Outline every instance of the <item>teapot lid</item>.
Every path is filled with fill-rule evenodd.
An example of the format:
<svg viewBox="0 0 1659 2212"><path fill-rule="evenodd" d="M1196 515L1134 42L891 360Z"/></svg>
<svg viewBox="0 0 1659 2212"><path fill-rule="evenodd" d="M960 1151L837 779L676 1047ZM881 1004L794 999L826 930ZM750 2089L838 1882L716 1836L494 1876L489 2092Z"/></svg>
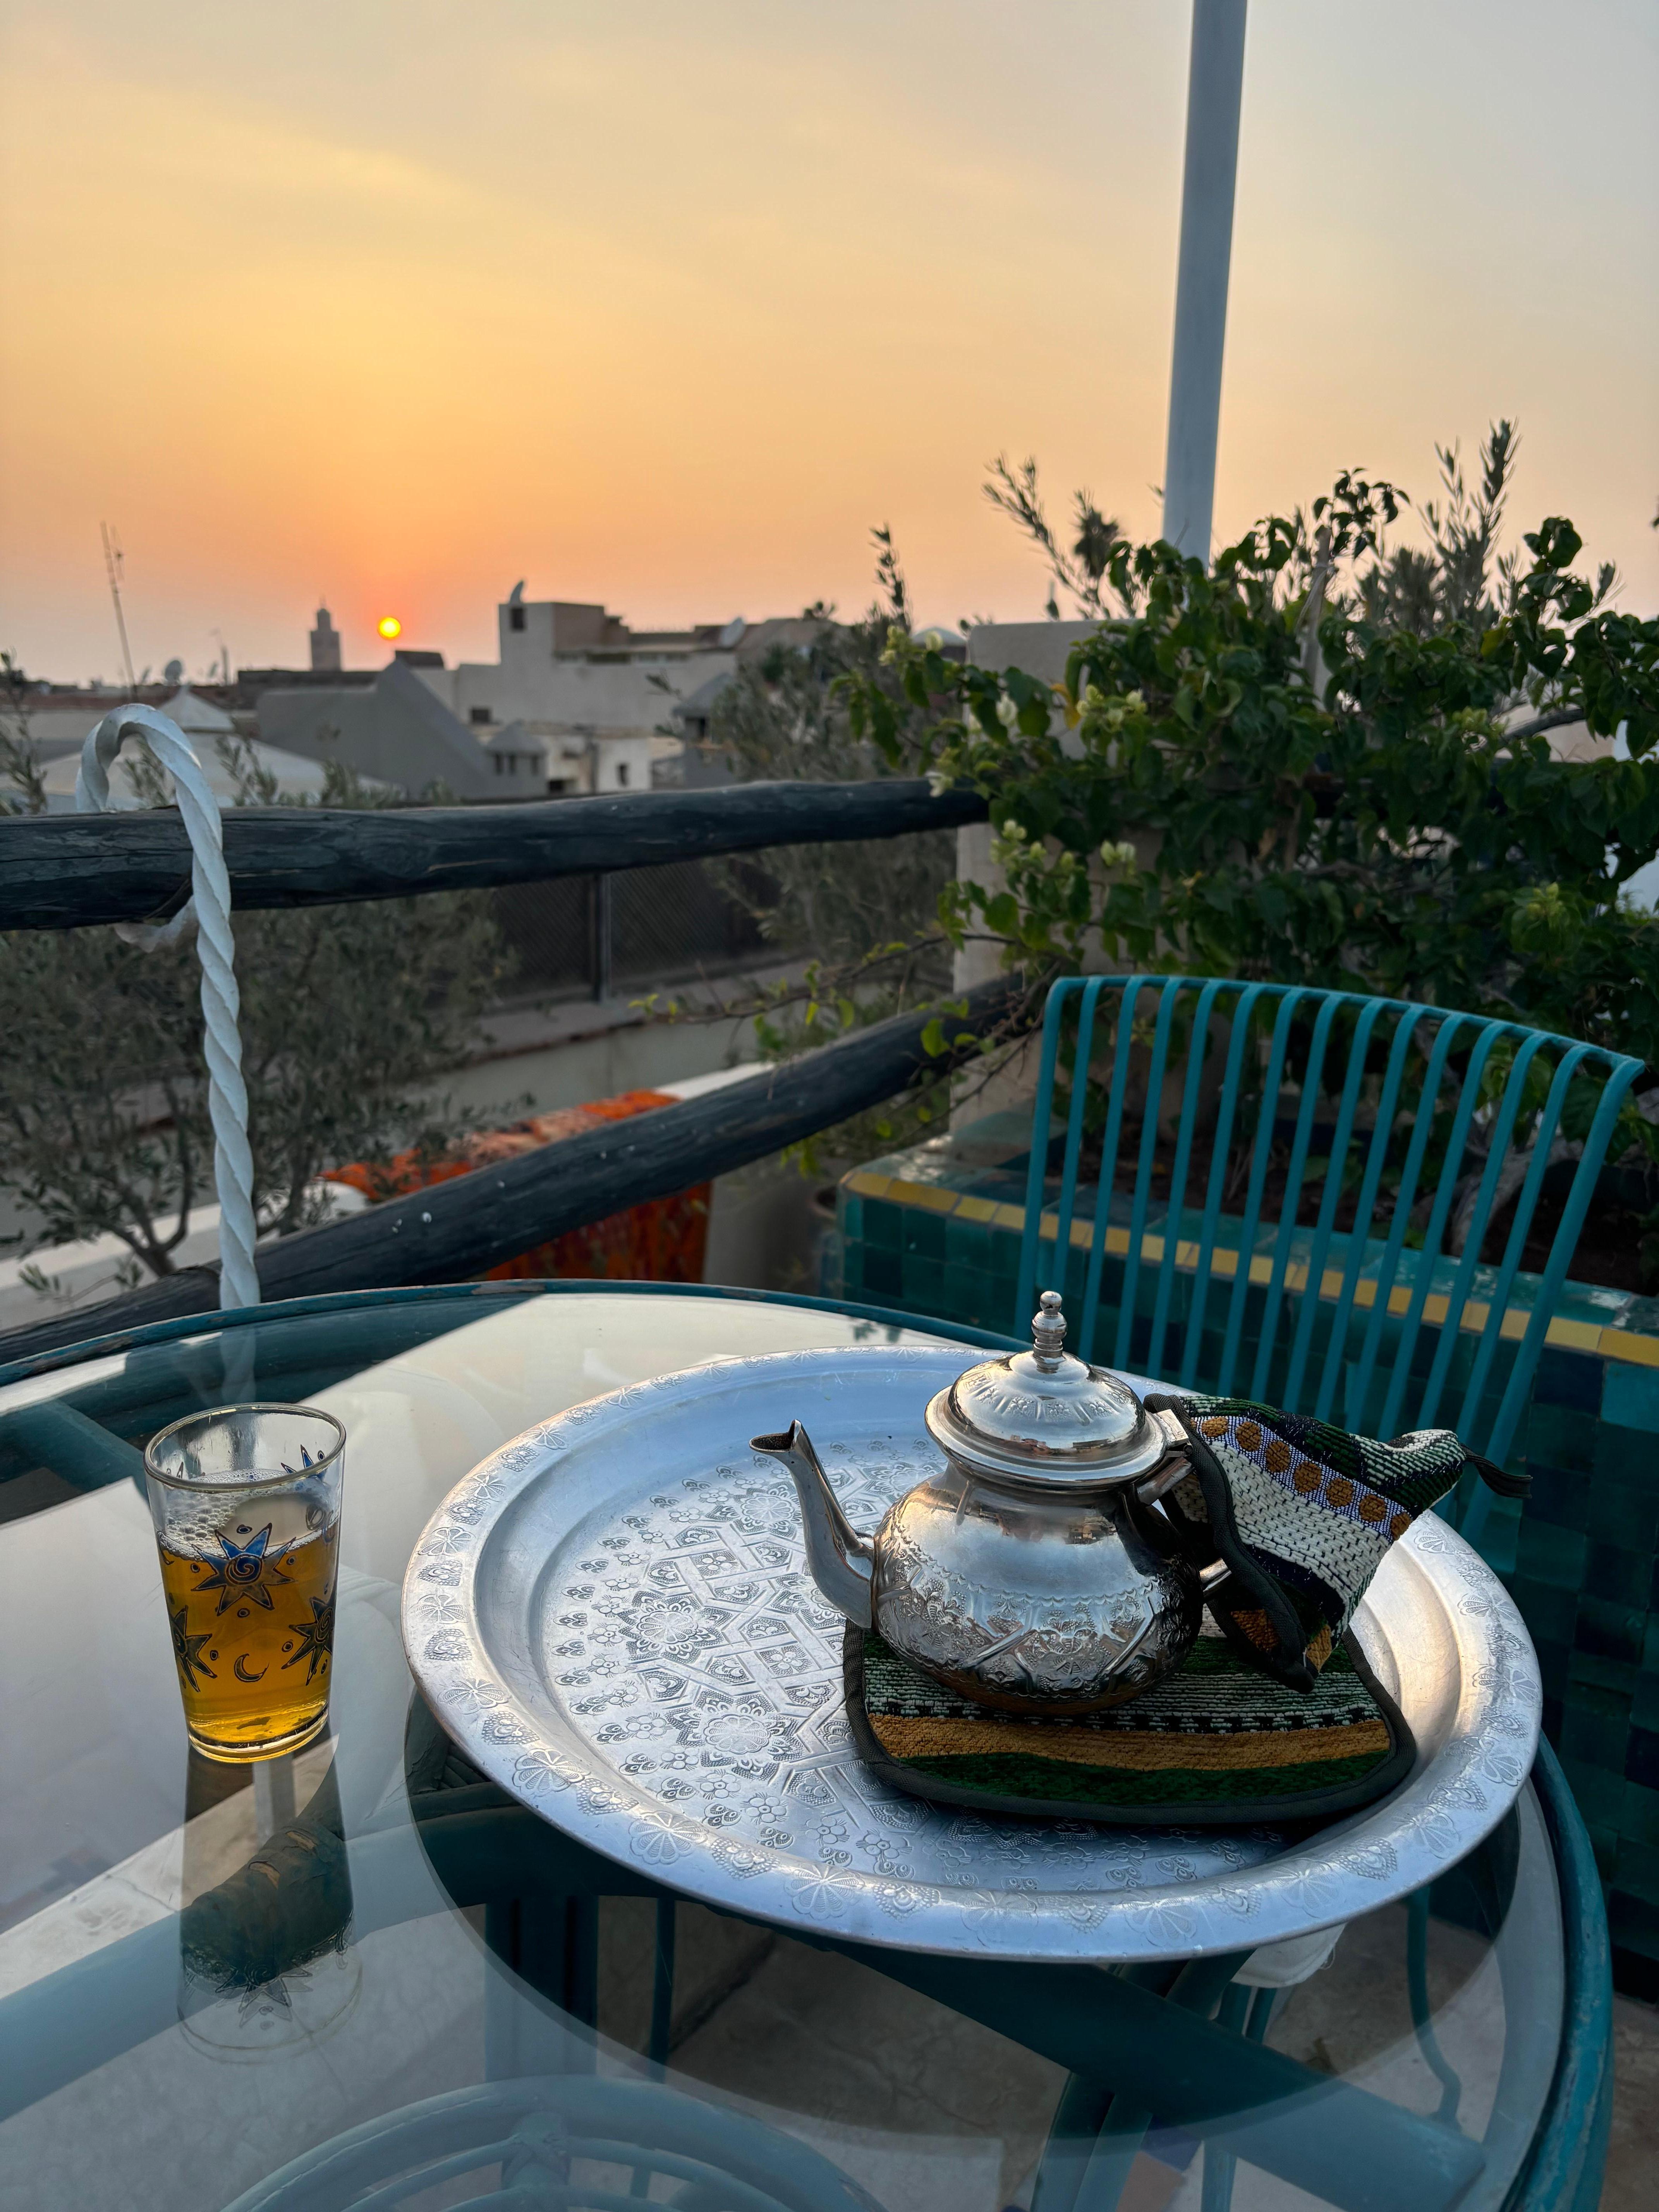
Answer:
<svg viewBox="0 0 1659 2212"><path fill-rule="evenodd" d="M966 1463L1027 1481L1093 1486L1138 1477L1157 1464L1169 1447L1166 1434L1122 1379L1065 1352L1066 1324L1058 1292L1046 1291L1032 1323L1033 1350L991 1359L969 1369L930 1403L925 1418L936 1442Z"/></svg>

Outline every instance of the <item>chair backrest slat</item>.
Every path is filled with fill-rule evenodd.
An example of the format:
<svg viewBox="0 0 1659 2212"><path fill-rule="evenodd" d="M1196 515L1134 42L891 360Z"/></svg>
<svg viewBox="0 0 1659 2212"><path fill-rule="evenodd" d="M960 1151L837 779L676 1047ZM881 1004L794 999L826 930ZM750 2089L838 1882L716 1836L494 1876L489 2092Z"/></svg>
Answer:
<svg viewBox="0 0 1659 2212"><path fill-rule="evenodd" d="M1362 1424L1385 1328L1391 1316L1394 1292L1447 1064L1452 1046L1468 1018L1454 1014L1440 1019L1414 1108L1411 1133L1395 1198L1389 1229L1374 1280L1374 1296L1350 1391L1350 1411L1353 1425ZM1378 1127L1377 1139L1385 1141L1389 1133Z"/></svg>
<svg viewBox="0 0 1659 2212"><path fill-rule="evenodd" d="M1026 1182L1024 1220L1017 1296L1019 1312L1029 1315L1036 1303L1035 1279L1039 1250L1051 1120L1060 1045L1067 1006L1073 994L1054 988L1050 990L1045 1008L1037 1087L1034 1102L1031 1139Z"/></svg>
<svg viewBox="0 0 1659 2212"><path fill-rule="evenodd" d="M1458 1189L1457 1171L1467 1144L1469 1127L1491 1052L1509 1026L1492 1023L1476 1036L1449 1133L1443 1168L1433 1194L1430 1215L1418 1254L1416 1271L1378 1427L1385 1437L1398 1433L1401 1413L1454 1198ZM1462 1310L1451 1309L1440 1333L1443 1343L1455 1344ZM1420 1120L1431 1136L1433 1125L1431 1112L1423 1111ZM1531 1042L1533 1050L1542 1043L1541 1036ZM1443 1026L1450 1029L1452 1018Z"/></svg>
<svg viewBox="0 0 1659 2212"><path fill-rule="evenodd" d="M1259 1328L1257 1355L1249 1394L1260 1401L1267 1395L1278 1325L1292 1249L1303 1182L1332 1022L1343 1000L1340 994L1327 994L1317 1014L1308 1062L1303 1077L1301 1098L1285 1188L1279 1202L1279 1219L1263 1316Z"/></svg>
<svg viewBox="0 0 1659 2212"><path fill-rule="evenodd" d="M1057 1273L1064 1282L1071 1249L1079 1168L1085 1129L1088 1087L1085 1081L1073 1081L1064 1142L1056 1232ZM1081 996L1074 1065L1086 1071L1091 1056L1097 1006L1103 986L1097 981L1086 986Z"/></svg>
<svg viewBox="0 0 1659 2212"><path fill-rule="evenodd" d="M1486 1390L1499 1345L1502 1316L1505 1314L1543 1181L1554 1132L1569 1085L1588 1048L1574 1047L1558 1065L1531 1145L1531 1159L1493 1285L1487 1324L1482 1334L1465 1394L1465 1408L1477 1418L1480 1401Z"/></svg>
<svg viewBox="0 0 1659 2212"><path fill-rule="evenodd" d="M1018 1283L1020 1329L1042 1288L1066 1284L1073 1250L1088 1245L1076 1349L1196 1389L1249 1395L1385 1435L1443 1419L1454 1395L1464 1443L1500 1459L1510 1449L1556 1301L1624 1100L1641 1068L1636 1060L1504 1021L1355 993L1230 979L1122 975L1061 980L1045 1008ZM1531 1313L1504 1323L1570 1093L1581 1080L1601 1089ZM1066 1111L1056 1204L1047 1215L1050 1123L1062 1085ZM1525 1161L1498 1265L1481 1257ZM1100 1162L1091 1193L1091 1125L1101 1129ZM1513 1341L1516 1357L1504 1374L1499 1351ZM1211 1294L1232 1274L1224 1303Z"/></svg>
<svg viewBox="0 0 1659 2212"><path fill-rule="evenodd" d="M1177 1000L1178 990L1166 983L1160 993L1149 1070L1130 1224L1115 1360L1116 1365L1128 1364L1131 1358L1131 1335L1145 1238L1170 1028Z"/></svg>
<svg viewBox="0 0 1659 2212"><path fill-rule="evenodd" d="M1239 1240L1237 1259L1216 1389L1224 1395L1233 1392L1237 1362L1249 1304L1262 1198L1269 1160L1292 1017L1304 993L1289 989L1281 995L1272 1036Z"/></svg>
<svg viewBox="0 0 1659 2212"><path fill-rule="evenodd" d="M1132 1042L1134 1005L1151 979L1132 979L1122 990L1116 1025L1110 1096L1103 1140L1094 1243L1094 1252L1103 1262L1109 1229L1109 1200L1115 1184ZM1085 1290L1083 1343L1091 1345L1097 1314L1102 1268L1092 1265ZM1063 1278L1064 1261L1058 1268Z"/></svg>
<svg viewBox="0 0 1659 2212"><path fill-rule="evenodd" d="M1367 1256L1367 1228L1373 1218L1411 1048L1429 1010L1417 1004L1401 1007L1375 1115L1343 1276L1314 1410L1316 1419L1332 1419L1344 1410L1336 1406L1336 1390L1345 1374L1344 1352Z"/></svg>
<svg viewBox="0 0 1659 2212"><path fill-rule="evenodd" d="M1522 1038L1519 1051L1512 1056L1488 1129L1487 1151L1463 1235L1463 1248L1448 1297L1448 1312L1419 1407L1418 1419L1425 1427L1435 1423L1473 1289L1514 1127L1525 1094L1531 1063L1547 1040L1540 1033L1529 1035L1510 1025L1494 1024L1478 1046L1465 1086L1466 1098L1482 1084L1492 1049L1504 1035Z"/></svg>
<svg viewBox="0 0 1659 2212"><path fill-rule="evenodd" d="M1177 1259L1181 1244L1201 1080L1204 1073L1211 1020L1218 1000L1225 985L1215 979L1202 984L1194 1012L1174 1163L1171 1172L1163 1252L1159 1267L1151 1335L1146 1356L1148 1370L1156 1373L1162 1369L1170 1310L1177 1282ZM1192 987L1179 980L1173 988L1177 992Z"/></svg>
<svg viewBox="0 0 1659 2212"><path fill-rule="evenodd" d="M1244 1051L1250 1031L1255 1006L1267 986L1253 983L1243 992L1234 1014L1200 1233L1192 1312L1180 1376L1181 1388L1197 1388L1210 1282L1224 1192L1227 1163L1237 1114Z"/></svg>
<svg viewBox="0 0 1659 2212"><path fill-rule="evenodd" d="M1284 1389L1286 1402L1295 1406L1302 1401L1316 1322L1319 1316L1326 1264L1343 1188L1372 1031L1390 1002L1345 996L1344 1005L1358 1008L1319 1211L1309 1255L1306 1289L1303 1296Z"/></svg>
<svg viewBox="0 0 1659 2212"><path fill-rule="evenodd" d="M1622 1055L1613 1062L1585 1139L1580 1160L1539 1285L1536 1298L1498 1409L1481 1449L1500 1462L1508 1456L1553 1311L1592 1197L1601 1163L1605 1159L1622 1103L1642 1069L1642 1063ZM1507 1283L1494 1291L1489 1317L1459 1421L1472 1420L1485 1377L1480 1358L1496 1341L1507 1300ZM1472 1502L1465 1523L1473 1541L1488 1506L1486 1493L1481 1489ZM1533 1167L1546 1158L1548 1146L1540 1145ZM1564 1062L1556 1081L1571 1072ZM1530 1226L1530 1208L1524 1226Z"/></svg>

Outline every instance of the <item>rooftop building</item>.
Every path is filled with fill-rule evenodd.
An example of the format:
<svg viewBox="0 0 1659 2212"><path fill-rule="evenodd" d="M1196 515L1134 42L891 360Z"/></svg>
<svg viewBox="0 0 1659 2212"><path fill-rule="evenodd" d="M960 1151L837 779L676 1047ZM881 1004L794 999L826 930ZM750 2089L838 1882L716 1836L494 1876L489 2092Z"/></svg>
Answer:
<svg viewBox="0 0 1659 2212"><path fill-rule="evenodd" d="M534 752L545 792L574 793L649 787L653 760L679 750L669 719L680 699L732 668L746 627L741 620L684 629L636 631L601 604L526 600L520 583L497 608L498 658L495 663L463 663L453 669L420 665L417 676L483 743L512 726L514 738L504 756L516 759Z"/></svg>
<svg viewBox="0 0 1659 2212"><path fill-rule="evenodd" d="M498 659L449 667L437 651L399 647L392 665L406 679L393 691L380 678L283 679L259 699L261 736L293 749L337 757L417 792L436 776L460 796L503 799L648 788L659 763L679 759L684 732L677 718L683 702L715 696L741 661L810 624L788 620L700 624L684 629L635 630L600 603L526 602L521 583L497 606ZM413 712L411 683L428 693L437 712L425 717L403 773L397 734Z"/></svg>

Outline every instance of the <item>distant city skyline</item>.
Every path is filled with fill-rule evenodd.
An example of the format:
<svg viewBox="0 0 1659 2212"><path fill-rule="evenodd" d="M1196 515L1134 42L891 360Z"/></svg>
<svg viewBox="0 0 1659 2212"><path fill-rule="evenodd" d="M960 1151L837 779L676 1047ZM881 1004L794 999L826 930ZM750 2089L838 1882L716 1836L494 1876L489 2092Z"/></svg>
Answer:
<svg viewBox="0 0 1659 2212"><path fill-rule="evenodd" d="M487 9L296 1L279 14L175 0L0 0L6 123L0 157L0 643L58 681L121 674L99 525L119 531L133 664L305 665L320 589L352 668L388 660L378 621L453 662L493 652L495 605L520 575L532 599L602 601L641 628L786 615L823 596L854 612L871 595L870 526L890 524L921 618L1037 616L1046 592L1040 564L979 496L987 461L1037 456L1057 523L1080 484L1138 536L1156 532L1169 369L1189 10L1170 0L846 0L834 11L757 1L495 0ZM1652 0L1398 2L1388 11L1255 0L1249 32L1217 504L1218 543L1357 465L1429 496L1437 438L1473 448L1495 414L1522 428L1511 530L1565 511L1640 611L1659 605L1659 32Z"/></svg>

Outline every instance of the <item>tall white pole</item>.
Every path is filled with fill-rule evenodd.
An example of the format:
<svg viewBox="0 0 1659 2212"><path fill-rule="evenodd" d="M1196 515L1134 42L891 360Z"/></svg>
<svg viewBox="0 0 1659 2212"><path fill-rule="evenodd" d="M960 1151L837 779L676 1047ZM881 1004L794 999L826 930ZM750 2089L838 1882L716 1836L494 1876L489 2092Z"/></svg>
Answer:
<svg viewBox="0 0 1659 2212"><path fill-rule="evenodd" d="M1190 557L1209 560L1243 75L1247 0L1194 0L1182 216L1162 535Z"/></svg>

